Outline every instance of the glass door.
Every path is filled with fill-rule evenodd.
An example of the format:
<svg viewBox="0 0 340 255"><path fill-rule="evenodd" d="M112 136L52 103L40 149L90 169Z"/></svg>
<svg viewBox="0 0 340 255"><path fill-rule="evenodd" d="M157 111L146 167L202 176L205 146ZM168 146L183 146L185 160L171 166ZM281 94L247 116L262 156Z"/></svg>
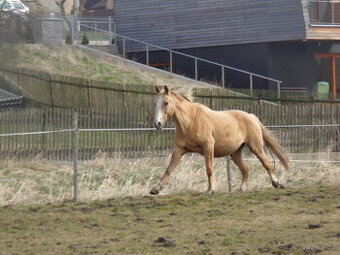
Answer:
<svg viewBox="0 0 340 255"><path fill-rule="evenodd" d="M317 63L317 75L316 73L317 82L325 81L326 83L327 81L330 86L330 90L329 91L330 95L330 99L335 100L336 100L337 94L340 90L340 54L315 54L315 58Z"/></svg>

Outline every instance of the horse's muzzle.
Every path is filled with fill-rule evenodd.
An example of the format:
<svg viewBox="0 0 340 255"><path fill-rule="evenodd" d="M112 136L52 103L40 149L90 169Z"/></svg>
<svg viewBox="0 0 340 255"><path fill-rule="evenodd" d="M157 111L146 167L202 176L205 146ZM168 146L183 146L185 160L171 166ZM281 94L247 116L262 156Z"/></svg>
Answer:
<svg viewBox="0 0 340 255"><path fill-rule="evenodd" d="M160 122L155 122L155 126L157 130L161 130L162 128L162 123Z"/></svg>

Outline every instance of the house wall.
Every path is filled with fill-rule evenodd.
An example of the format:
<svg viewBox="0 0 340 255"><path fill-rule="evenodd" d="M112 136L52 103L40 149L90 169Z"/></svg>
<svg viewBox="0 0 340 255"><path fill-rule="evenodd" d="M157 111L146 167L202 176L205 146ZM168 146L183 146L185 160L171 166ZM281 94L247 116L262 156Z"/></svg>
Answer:
<svg viewBox="0 0 340 255"><path fill-rule="evenodd" d="M154 0L115 0L115 19L117 23L117 33L136 39L169 48L176 49L216 46L246 43L251 43L303 39L305 36L305 22L301 4L301 0L258 0L254 1L244 0L232 1L234 0L212 0L208 1L198 0L174 0L170 1Z"/></svg>
<svg viewBox="0 0 340 255"><path fill-rule="evenodd" d="M267 64L268 54L268 43L259 43L257 44L248 44L224 46L195 48L178 50L176 51L209 60L217 63L262 75L267 76L268 70ZM194 59L173 53L172 58L172 67L174 73L184 75L191 78L195 78L195 68ZM210 64L202 61L198 61L198 79L203 81L206 80L221 85L222 77L221 67L214 64ZM236 88L240 88L249 89L249 75L225 68L225 87ZM164 51L153 51L149 53L149 62L151 65L165 63L166 65L160 67L169 68L170 60L169 53ZM145 52L133 52L127 55L129 58L145 64L146 62ZM268 83L262 79L258 79L254 78L254 88L268 88Z"/></svg>
<svg viewBox="0 0 340 255"><path fill-rule="evenodd" d="M340 54L340 42L334 41L298 41L294 42L286 42L270 43L268 50L268 75L284 81L283 86L290 87L304 87L311 91L315 90L316 83L318 82L318 66L315 58L315 54L335 53Z"/></svg>
<svg viewBox="0 0 340 255"><path fill-rule="evenodd" d="M317 81L318 66L314 57L314 53L340 53L340 43L325 40L337 39L338 33L334 28L322 28L309 26L309 17L306 0L259 0L255 1L243 0L234 1L230 0L214 0L206 1L200 0L172 1L150 0L115 0L115 19L117 23L117 33L129 37L186 53L220 63L283 81L282 87L304 87L312 91ZM194 78L194 61L178 56L174 56L174 71ZM199 63L199 79L213 80L219 83L221 79L221 69L205 64ZM249 79L234 73L226 73L226 86L244 88L249 87ZM168 54L163 52L153 52L149 63L165 62L169 61ZM140 54L138 52L146 49L144 45L141 49L136 44L127 46L128 51L137 51L131 54L145 63L145 52ZM253 88L268 88L269 84L257 80Z"/></svg>
<svg viewBox="0 0 340 255"><path fill-rule="evenodd" d="M220 64L266 76L268 72L267 63L268 47L267 43L258 43L254 44L249 44L235 45L211 47L186 49L180 51L193 56L197 56L201 58L210 60ZM249 75L227 69L226 67L225 72L225 86L233 88L249 88ZM199 75L204 79L217 82L218 84L221 80L221 72L220 68L210 64L199 63ZM259 88L266 87L267 83L262 80L254 81L254 88ZM184 69L187 65L181 63Z"/></svg>
<svg viewBox="0 0 340 255"><path fill-rule="evenodd" d="M340 53L340 42L322 41L287 41L283 42L259 43L212 47L208 47L185 49L179 51L185 53L222 64L227 65L254 73L274 78L283 81L282 86L287 88L298 87L313 91L317 82L318 66L314 55L318 53ZM173 71L179 74L183 74L194 79L195 73L194 60L173 54ZM203 80L215 81L219 86L221 83L221 68L210 64L205 64L198 61L199 71L198 79ZM235 88L249 88L249 76L233 71L226 69L225 74L226 87ZM164 63L169 62L169 53L160 51L151 52L149 60L151 64L156 63ZM272 84L260 79L254 78L254 89L261 89L276 88L276 84ZM139 53L130 53L130 58L138 59L141 63L145 63L145 52Z"/></svg>
<svg viewBox="0 0 340 255"><path fill-rule="evenodd" d="M280 42L270 43L268 50L269 51L268 58L268 75L275 78L283 81L283 87L304 87L308 89L308 90L312 90L315 82L315 75L316 65L315 61L313 57L313 52L311 51L307 42L299 41L292 42Z"/></svg>

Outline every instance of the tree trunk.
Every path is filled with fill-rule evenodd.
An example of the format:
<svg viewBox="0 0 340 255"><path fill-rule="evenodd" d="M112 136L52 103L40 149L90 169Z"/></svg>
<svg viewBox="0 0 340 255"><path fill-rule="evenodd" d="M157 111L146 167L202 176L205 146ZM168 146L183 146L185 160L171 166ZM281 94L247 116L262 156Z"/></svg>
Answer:
<svg viewBox="0 0 340 255"><path fill-rule="evenodd" d="M67 18L65 12L65 5L64 7L66 0L61 0L59 1L54 2L59 6L61 15L63 19L67 25L69 33L70 33L71 29L72 29L70 20L68 19Z"/></svg>

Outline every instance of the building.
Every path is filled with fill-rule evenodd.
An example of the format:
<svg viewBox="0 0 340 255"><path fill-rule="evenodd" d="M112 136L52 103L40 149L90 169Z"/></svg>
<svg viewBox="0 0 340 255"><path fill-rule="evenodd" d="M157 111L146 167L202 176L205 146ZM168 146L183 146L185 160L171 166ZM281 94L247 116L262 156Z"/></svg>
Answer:
<svg viewBox="0 0 340 255"><path fill-rule="evenodd" d="M263 75L275 78L283 81L283 87L293 90L299 89L313 91L319 81L327 81L330 85L330 98L335 99L340 90L340 3L335 1L281 0L258 0L254 1L246 0L212 0L208 1L196 0L175 0L171 1L151 0L115 0L115 16L117 33L121 35L186 53L220 63ZM244 86L242 80L230 74L227 86L238 88ZM166 62L164 53L160 52L154 56L155 62ZM213 68L207 68L204 75L210 79L215 77ZM266 88L270 85L260 82L257 88ZM181 64L186 66L186 61L182 59ZM139 52L137 48L131 51Z"/></svg>
<svg viewBox="0 0 340 255"><path fill-rule="evenodd" d="M82 16L91 17L102 17L113 16L114 0L86 0L82 11Z"/></svg>

